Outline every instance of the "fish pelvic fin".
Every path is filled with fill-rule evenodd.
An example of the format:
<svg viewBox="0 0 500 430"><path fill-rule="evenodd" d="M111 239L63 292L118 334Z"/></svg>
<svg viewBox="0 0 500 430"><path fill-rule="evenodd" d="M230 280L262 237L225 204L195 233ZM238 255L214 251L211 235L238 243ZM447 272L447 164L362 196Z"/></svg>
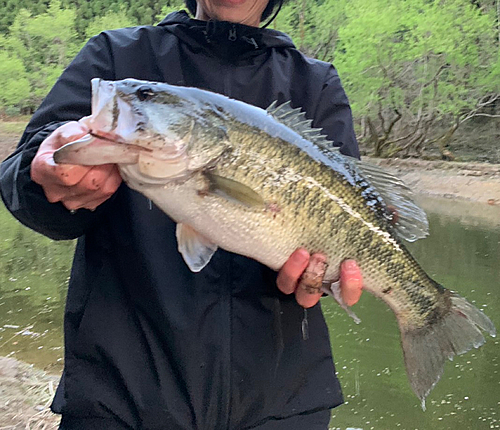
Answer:
<svg viewBox="0 0 500 430"><path fill-rule="evenodd" d="M178 243L178 249L191 271L196 273L201 271L209 262L216 251L218 247L208 239L190 226L186 224L178 223L176 227L176 235Z"/></svg>
<svg viewBox="0 0 500 430"><path fill-rule="evenodd" d="M485 314L459 295L451 293L451 306L448 312L443 315L432 324L422 328L415 329L403 328L400 323L401 333L401 340L407 373L411 387L421 402L423 410L425 410L425 399L440 379L446 359L453 360L453 356L463 354L473 348L478 348L484 344L485 340L482 331L486 332L493 337L497 334L492 322Z"/></svg>

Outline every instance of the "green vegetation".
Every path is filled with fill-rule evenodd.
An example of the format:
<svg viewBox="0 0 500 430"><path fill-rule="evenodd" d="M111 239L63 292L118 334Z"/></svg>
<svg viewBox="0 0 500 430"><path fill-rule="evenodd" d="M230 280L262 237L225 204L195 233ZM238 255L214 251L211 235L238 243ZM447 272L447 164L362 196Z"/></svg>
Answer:
<svg viewBox="0 0 500 430"><path fill-rule="evenodd" d="M22 116L24 117L19 117L12 121L0 121L0 135L4 135L13 136L17 137L21 135L26 126L28 122L29 118L28 116Z"/></svg>
<svg viewBox="0 0 500 430"><path fill-rule="evenodd" d="M472 144L482 156L493 148L500 135L500 1L432 0L288 0L273 26L291 35L297 46L308 55L333 63L339 70L353 109L360 141L364 150L377 156L424 156L434 152L444 159L453 159L450 144L462 132L461 140L472 140ZM166 13L183 7L182 0L165 0L160 2L148 0L45 0L0 0L0 75L3 79L4 90L0 95L0 112L10 115L33 112L65 67L88 38L103 30L126 26L156 24Z"/></svg>
<svg viewBox="0 0 500 430"><path fill-rule="evenodd" d="M288 3L278 21L278 27L291 34L299 47L310 55L334 63L339 70L354 111L361 143L375 156L421 155L430 148L435 148L444 159L454 158L449 149L450 142L461 125L474 119L479 126L491 127L487 137L492 147L499 136L500 100L500 61L498 17L500 2L468 2L464 0L369 0L327 0L314 2L294 1Z"/></svg>

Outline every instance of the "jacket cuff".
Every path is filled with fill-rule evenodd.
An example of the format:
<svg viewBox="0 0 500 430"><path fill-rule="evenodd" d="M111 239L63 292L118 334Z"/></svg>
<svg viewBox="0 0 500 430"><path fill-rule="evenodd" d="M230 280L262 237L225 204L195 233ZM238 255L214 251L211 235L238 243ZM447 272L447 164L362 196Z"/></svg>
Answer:
<svg viewBox="0 0 500 430"><path fill-rule="evenodd" d="M63 123L54 123L35 134L22 146L0 165L0 194L8 210L24 225L44 235L56 240L73 239L84 234L102 210L91 211L84 209L80 210L73 214L60 203L50 203L46 198L41 186L33 182L30 175L31 163L41 142Z"/></svg>

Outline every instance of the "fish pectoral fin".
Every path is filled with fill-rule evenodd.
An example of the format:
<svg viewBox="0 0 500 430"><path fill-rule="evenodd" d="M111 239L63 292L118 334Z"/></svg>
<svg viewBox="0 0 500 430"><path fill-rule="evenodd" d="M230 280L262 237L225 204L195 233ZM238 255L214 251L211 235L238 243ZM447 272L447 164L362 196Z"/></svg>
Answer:
<svg viewBox="0 0 500 430"><path fill-rule="evenodd" d="M196 272L200 272L209 262L218 247L208 239L190 226L186 224L178 223L176 229L176 235L178 243L178 249L191 271Z"/></svg>
<svg viewBox="0 0 500 430"><path fill-rule="evenodd" d="M265 208L265 201L258 193L249 187L241 183L228 178L226 178L210 172L206 172L206 176L209 181L209 193L217 195L224 198L229 201L251 208Z"/></svg>
<svg viewBox="0 0 500 430"><path fill-rule="evenodd" d="M333 282L328 286L323 283L322 291L335 299L338 303L354 321L357 325L361 323L360 319L344 301L341 296L340 283L340 279L339 281Z"/></svg>
<svg viewBox="0 0 500 430"><path fill-rule="evenodd" d="M139 155L139 151L137 147L119 143L109 140L100 139L88 134L77 140L69 143L54 152L54 161L58 164L65 164L86 165L91 166L111 163L116 164L131 164L137 162Z"/></svg>

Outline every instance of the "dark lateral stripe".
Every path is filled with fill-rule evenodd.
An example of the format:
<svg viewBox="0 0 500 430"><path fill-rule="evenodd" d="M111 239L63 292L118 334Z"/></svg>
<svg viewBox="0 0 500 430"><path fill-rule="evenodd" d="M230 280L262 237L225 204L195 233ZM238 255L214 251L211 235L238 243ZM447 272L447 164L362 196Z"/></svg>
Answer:
<svg viewBox="0 0 500 430"><path fill-rule="evenodd" d="M112 114L113 118L112 121L111 130L113 130L117 127L117 123L119 115L118 100L119 99L115 96L113 100L113 109Z"/></svg>

